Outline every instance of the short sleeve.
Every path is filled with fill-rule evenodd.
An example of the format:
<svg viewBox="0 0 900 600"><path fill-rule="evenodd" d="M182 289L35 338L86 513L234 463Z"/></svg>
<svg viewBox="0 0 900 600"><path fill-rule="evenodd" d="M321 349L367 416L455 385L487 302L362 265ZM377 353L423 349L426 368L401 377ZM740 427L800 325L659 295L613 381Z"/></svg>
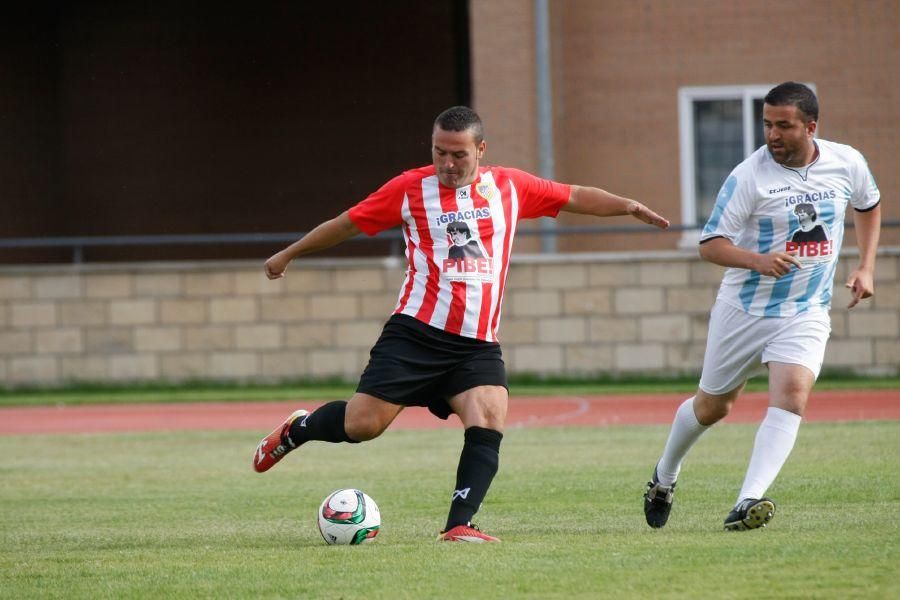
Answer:
<svg viewBox="0 0 900 600"><path fill-rule="evenodd" d="M701 234L700 243L718 237L723 237L735 242L743 231L752 211L752 199L746 185L742 185L741 170L739 166L731 173L722 186L718 194L712 213Z"/></svg>
<svg viewBox="0 0 900 600"><path fill-rule="evenodd" d="M507 174L515 186L517 193L519 205L519 218L556 217L563 206L568 202L571 194L571 186L550 180L537 177L529 173L515 169L507 169Z"/></svg>
<svg viewBox="0 0 900 600"><path fill-rule="evenodd" d="M403 174L390 180L379 189L348 210L348 215L352 222L364 233L370 236L399 225L402 221L401 209L407 186L407 177Z"/></svg>
<svg viewBox="0 0 900 600"><path fill-rule="evenodd" d="M865 211L870 210L876 206L880 200L880 192L868 166L862 154L854 150L853 154L854 158L851 172L853 181L853 188L850 201L852 206L859 211Z"/></svg>

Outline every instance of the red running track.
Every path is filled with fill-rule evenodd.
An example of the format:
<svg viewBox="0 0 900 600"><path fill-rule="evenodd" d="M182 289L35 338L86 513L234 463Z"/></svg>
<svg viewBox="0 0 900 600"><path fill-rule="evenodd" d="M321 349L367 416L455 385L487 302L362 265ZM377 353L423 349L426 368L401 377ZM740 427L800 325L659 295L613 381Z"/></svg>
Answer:
<svg viewBox="0 0 900 600"><path fill-rule="evenodd" d="M106 405L0 408L0 435L202 430L250 430L266 434L296 408L314 408L321 403L297 401L278 402ZM653 394L648 395L531 397L515 397L510 400L507 428L562 426L566 425L597 426L670 423L676 409L686 394ZM862 391L814 391L807 409L807 421L900 420L900 390L866 390ZM455 415L445 422L435 418L424 408L413 407L402 411L391 428L412 429L430 429L460 426ZM725 422L737 423L758 422L765 413L767 402L766 393L746 393L738 401Z"/></svg>

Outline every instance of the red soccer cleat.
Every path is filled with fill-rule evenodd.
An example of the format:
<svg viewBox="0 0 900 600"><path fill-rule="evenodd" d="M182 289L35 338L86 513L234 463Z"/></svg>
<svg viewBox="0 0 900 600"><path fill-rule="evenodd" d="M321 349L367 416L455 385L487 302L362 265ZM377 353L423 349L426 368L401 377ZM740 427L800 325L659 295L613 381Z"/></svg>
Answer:
<svg viewBox="0 0 900 600"><path fill-rule="evenodd" d="M284 423L279 426L260 442L256 449L253 460L253 469L259 473L267 471L283 458L286 454L296 447L288 437L291 424L298 418L308 415L308 410L300 409L291 414Z"/></svg>
<svg viewBox="0 0 900 600"><path fill-rule="evenodd" d="M450 541L476 543L495 542L501 542L498 538L488 535L482 532L473 524L467 525L458 525L445 532L439 533L438 541Z"/></svg>

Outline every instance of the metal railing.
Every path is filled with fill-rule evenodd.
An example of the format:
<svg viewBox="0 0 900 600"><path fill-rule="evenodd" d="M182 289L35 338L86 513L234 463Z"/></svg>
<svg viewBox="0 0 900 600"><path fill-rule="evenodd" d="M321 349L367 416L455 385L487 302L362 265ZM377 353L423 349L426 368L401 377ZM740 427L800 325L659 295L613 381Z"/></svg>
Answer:
<svg viewBox="0 0 900 600"><path fill-rule="evenodd" d="M250 244L289 244L303 236L306 232L289 233L237 233L215 234L174 234L52 237L0 238L0 249L44 249L63 248L72 250L72 262L76 264L84 263L84 253L86 248L119 247L173 246L229 245ZM645 225L622 225L618 226L557 226L549 232L540 228L518 230L516 235L533 236L552 235L556 237L575 234L654 234L699 231L702 227L690 225L673 225L664 231ZM377 240L390 242L389 256L399 256L403 254L403 238L399 228L379 233L375 237L357 236L347 241L362 242ZM900 220L889 220L882 223L882 229L900 227ZM847 222L845 226L853 229L853 222Z"/></svg>

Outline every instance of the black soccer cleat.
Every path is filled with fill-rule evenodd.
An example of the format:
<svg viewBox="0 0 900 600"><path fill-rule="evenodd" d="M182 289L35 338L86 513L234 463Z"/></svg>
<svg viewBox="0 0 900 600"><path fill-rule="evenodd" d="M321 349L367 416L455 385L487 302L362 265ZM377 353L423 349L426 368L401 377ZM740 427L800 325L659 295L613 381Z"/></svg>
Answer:
<svg viewBox="0 0 900 600"><path fill-rule="evenodd" d="M653 528L662 528L667 522L671 510L676 483L675 481L669 486L660 485L655 469L652 478L647 485L647 489L644 495L644 509L646 521L649 526Z"/></svg>
<svg viewBox="0 0 900 600"><path fill-rule="evenodd" d="M764 527L771 521L774 516L776 508L775 504L772 500L767 498L755 499L750 498L740 502L733 508L724 521L724 529L730 531L742 531Z"/></svg>

